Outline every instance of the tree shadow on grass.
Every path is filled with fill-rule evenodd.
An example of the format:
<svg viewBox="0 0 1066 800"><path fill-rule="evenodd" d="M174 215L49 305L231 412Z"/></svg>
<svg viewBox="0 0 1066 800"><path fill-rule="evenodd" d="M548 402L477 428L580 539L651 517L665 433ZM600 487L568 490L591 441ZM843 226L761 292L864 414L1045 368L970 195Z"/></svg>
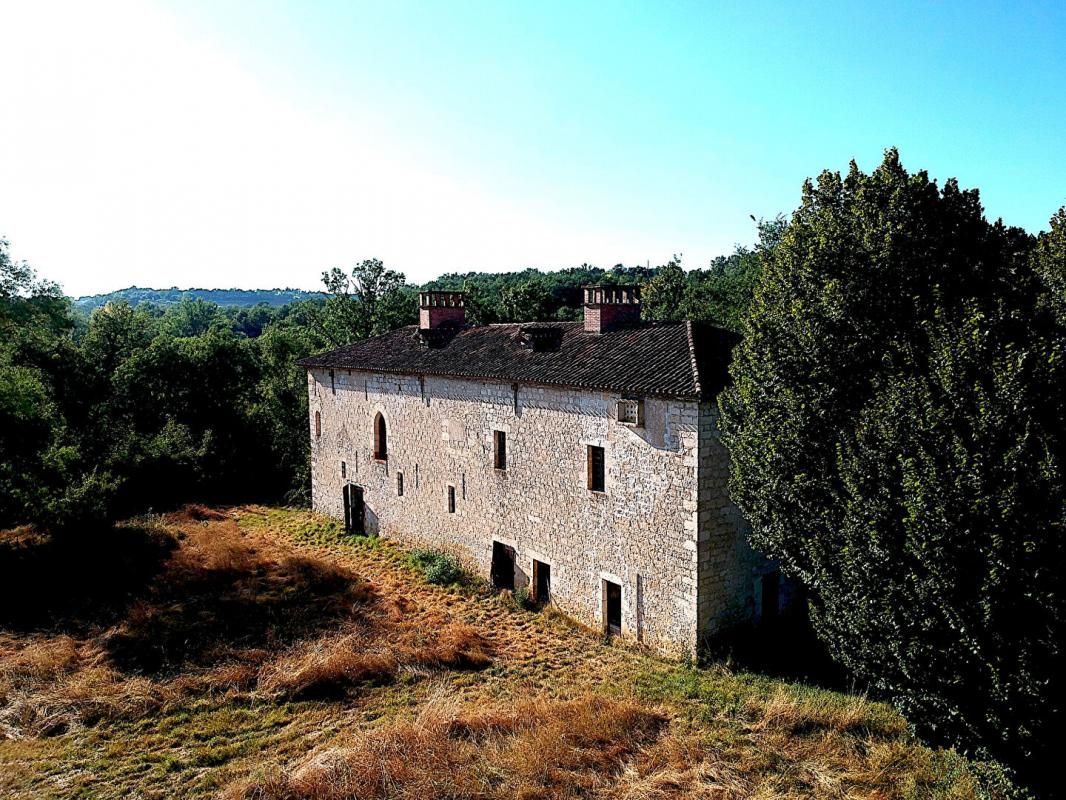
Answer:
<svg viewBox="0 0 1066 800"><path fill-rule="evenodd" d="M18 633L43 632L95 639L103 645L114 667L125 673L161 677L238 660L254 662L296 641L342 623L347 632L370 631L378 622L377 596L367 582L344 567L274 547L265 552L244 540L235 521L224 515L190 508L169 517L167 527L122 525L55 536L24 530L0 534L0 629Z"/></svg>
<svg viewBox="0 0 1066 800"><path fill-rule="evenodd" d="M162 572L165 562L176 545L175 539L162 530L134 525L85 529L61 537L24 531L6 532L0 540L0 626L14 631L59 630L76 633L94 625L114 623L138 597L144 596L153 580Z"/></svg>
<svg viewBox="0 0 1066 800"><path fill-rule="evenodd" d="M735 626L707 641L701 652L701 661L726 661L735 668L775 678L844 692L854 688L847 672L831 658L823 643L819 640L805 614L798 611L769 620Z"/></svg>
<svg viewBox="0 0 1066 800"><path fill-rule="evenodd" d="M354 573L318 560L293 556L280 559L258 558L253 554L225 566L176 564L153 589L149 596L132 607L125 624L105 641L113 663L122 671L160 676L192 668L211 666L241 654L245 657L257 650L274 651L343 621L352 630L373 625L370 612L377 594Z"/></svg>

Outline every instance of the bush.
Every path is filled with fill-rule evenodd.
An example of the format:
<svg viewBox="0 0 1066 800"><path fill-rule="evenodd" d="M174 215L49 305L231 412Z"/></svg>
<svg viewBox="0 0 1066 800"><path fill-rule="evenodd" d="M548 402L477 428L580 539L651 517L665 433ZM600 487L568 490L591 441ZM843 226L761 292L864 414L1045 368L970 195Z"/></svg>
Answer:
<svg viewBox="0 0 1066 800"><path fill-rule="evenodd" d="M449 553L430 549L417 549L411 552L410 558L413 565L421 571L429 583L443 586L464 582L465 572L461 563L457 557Z"/></svg>
<svg viewBox="0 0 1066 800"><path fill-rule="evenodd" d="M520 608L526 610L535 610L537 606L530 592L528 587L524 586L515 590L513 597L516 605Z"/></svg>

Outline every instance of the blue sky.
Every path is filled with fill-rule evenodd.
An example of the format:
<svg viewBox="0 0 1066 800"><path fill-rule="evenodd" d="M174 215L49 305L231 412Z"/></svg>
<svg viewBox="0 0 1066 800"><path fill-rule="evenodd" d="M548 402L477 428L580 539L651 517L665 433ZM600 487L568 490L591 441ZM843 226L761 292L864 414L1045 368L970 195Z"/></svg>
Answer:
<svg viewBox="0 0 1066 800"><path fill-rule="evenodd" d="M981 189L988 214L1037 232L1066 197L1066 3L897 2L890 3L564 3L137 2L110 0L89 8L44 2L0 9L0 25L13 45L0 48L0 231L15 252L74 294L137 286L316 286L322 270L376 255L418 282L444 271L660 263L679 251L691 268L754 238L750 215L769 216L795 208L803 180L826 168L845 169L850 159L871 170L887 146L899 146L905 165Z"/></svg>

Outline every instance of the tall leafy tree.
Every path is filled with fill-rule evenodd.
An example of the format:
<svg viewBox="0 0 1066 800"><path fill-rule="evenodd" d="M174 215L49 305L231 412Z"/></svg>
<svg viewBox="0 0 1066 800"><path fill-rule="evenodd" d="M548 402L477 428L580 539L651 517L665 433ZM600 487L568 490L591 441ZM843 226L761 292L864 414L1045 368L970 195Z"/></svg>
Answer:
<svg viewBox="0 0 1066 800"><path fill-rule="evenodd" d="M667 264L659 269L654 276L642 286L642 314L646 319L662 321L672 321L684 318L684 304L688 281L681 265L682 256L675 254Z"/></svg>
<svg viewBox="0 0 1066 800"><path fill-rule="evenodd" d="M952 179L941 188L923 172L908 173L892 149L873 174L826 172L804 186L802 199L778 245L764 254L763 271L733 364L734 385L721 398L725 438L732 455L732 494L751 522L753 542L809 587L814 626L836 659L879 691L891 696L919 723L971 745L981 743L1018 764L1037 763L1062 718L1066 631L1066 475L1066 339L1045 306L1046 287L1029 260L1030 236L985 219L977 191L962 191ZM1043 249L1054 263L1058 246L1048 238Z"/></svg>
<svg viewBox="0 0 1066 800"><path fill-rule="evenodd" d="M366 259L354 267L350 275L336 267L323 274L323 281L329 294L316 319L319 333L333 346L350 343L387 330L402 319L411 320L416 312L412 301L406 319L399 303L404 296L405 278L402 273L386 268L380 259Z"/></svg>
<svg viewBox="0 0 1066 800"><path fill-rule="evenodd" d="M538 276L518 285L505 287L500 294L498 318L505 321L514 322L542 321L554 318L554 313L551 290Z"/></svg>

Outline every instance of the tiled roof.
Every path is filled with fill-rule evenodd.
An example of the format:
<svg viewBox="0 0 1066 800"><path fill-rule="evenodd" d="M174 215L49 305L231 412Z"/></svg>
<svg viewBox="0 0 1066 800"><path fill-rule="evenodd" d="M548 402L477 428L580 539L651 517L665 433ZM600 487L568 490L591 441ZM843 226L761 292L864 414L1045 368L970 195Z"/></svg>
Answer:
<svg viewBox="0 0 1066 800"><path fill-rule="evenodd" d="M299 361L304 367L334 368L393 373L487 379L511 383L591 389L635 394L693 398L711 398L725 385L730 352L737 338L729 332L695 323L645 323L600 334L586 333L581 322L536 323L537 328L554 327L560 331L557 345L547 351L531 348L528 324L501 324L435 330L433 346L428 346L417 326L410 326Z"/></svg>

